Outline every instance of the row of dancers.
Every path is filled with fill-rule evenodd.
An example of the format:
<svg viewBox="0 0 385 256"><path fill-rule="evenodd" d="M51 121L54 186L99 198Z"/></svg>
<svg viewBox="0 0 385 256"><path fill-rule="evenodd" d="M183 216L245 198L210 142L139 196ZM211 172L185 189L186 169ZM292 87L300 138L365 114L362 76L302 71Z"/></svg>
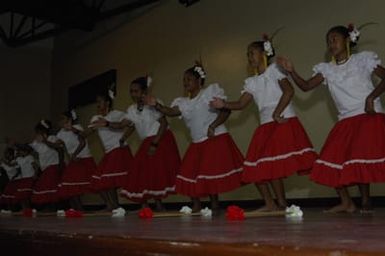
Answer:
<svg viewBox="0 0 385 256"><path fill-rule="evenodd" d="M347 188L355 184L360 188L362 202L361 211L370 211L372 207L370 197L370 183L385 182L385 116L379 97L385 91L385 70L375 52L365 51L351 54L351 50L358 42L360 32L355 26L334 26L326 34L327 48L333 59L329 62L323 62L313 67L314 75L309 79L304 79L296 70L292 62L287 57L279 57L272 61L275 53L271 38L265 36L262 40L250 43L247 48L248 63L255 73L246 79L239 100L228 100L223 89L216 83L205 86L206 72L202 64L198 63L184 72L183 83L187 96L178 97L168 106L150 93L151 77L140 77L132 81L129 87L130 94L134 103L124 112L113 109L114 93L110 91L97 97L97 115L93 116L88 127L84 128L77 123L78 118L74 110L63 113L60 120L60 131L54 134L50 121L44 119L36 125L34 142L7 148L1 164L10 179L2 195L2 202L7 205L22 203L25 208L32 204L49 204L69 199L73 208L81 209L80 196L86 193L99 193L105 202L107 211L119 208L117 190L121 188L119 194L146 207L149 199L154 199L159 210L163 209L161 200L171 194L177 193L191 198L194 212L201 209L200 197L210 197L212 211L219 209L218 195L251 183L255 184L264 201L261 211L275 211L287 206L283 179L294 174L309 175L311 180L320 184L335 188L341 200L340 204L330 209L329 212L355 212L357 208L350 196ZM315 150L307 134L296 114L291 101L295 92L291 80L303 91L310 91L323 83L327 86L338 111L338 121L329 134L319 155ZM253 135L245 157L241 153L224 124L232 112L244 110L253 100L259 109L260 123ZM181 161L175 138L166 117L180 117L191 133L191 143ZM98 165L93 161L86 138L93 133L97 133L104 147L104 156ZM136 130L142 142L137 152L133 155L127 142L128 138ZM379 77L381 81L375 86L372 81L372 75Z"/></svg>

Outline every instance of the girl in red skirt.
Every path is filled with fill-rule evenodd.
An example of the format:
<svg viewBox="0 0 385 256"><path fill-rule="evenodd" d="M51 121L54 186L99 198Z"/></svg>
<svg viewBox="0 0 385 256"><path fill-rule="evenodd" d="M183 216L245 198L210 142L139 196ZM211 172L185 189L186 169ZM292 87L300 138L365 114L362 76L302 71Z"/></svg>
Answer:
<svg viewBox="0 0 385 256"><path fill-rule="evenodd" d="M268 61L274 56L274 50L270 39L266 36L263 41L252 42L248 47L247 52L250 67L254 69L256 74L246 79L242 95L238 101L228 102L216 97L210 105L218 109L243 110L254 100L258 107L260 118L260 125L255 131L249 147L244 165L243 179L244 183L255 183L265 203L259 211L272 211L287 208L283 179L294 174L309 171L317 157L312 145L302 125L297 117L291 104L291 100L294 94L293 87L275 63L268 65ZM276 204L270 191L269 184L274 192L278 205Z"/></svg>
<svg viewBox="0 0 385 256"><path fill-rule="evenodd" d="M17 153L16 163L20 169L21 177L18 181L15 199L17 203L21 203L23 209L31 208L31 198L36 175L39 170L38 164L35 159L32 155L32 149L29 145L23 144L16 145Z"/></svg>
<svg viewBox="0 0 385 256"><path fill-rule="evenodd" d="M233 190L241 186L241 179L243 156L232 139L223 123L225 122L230 114L229 110L217 110L210 107L209 104L213 97L225 98L223 89L217 84L212 84L205 88L203 87L206 75L202 65L198 64L193 67L185 71L183 81L184 87L189 95L188 97L180 97L174 100L171 107L167 107L158 102L155 97L149 96L146 99L147 104L153 106L162 113L168 116L181 116L185 122L191 133L192 141L183 159L180 170L176 180L176 192L192 197L194 205L192 210L197 211L201 208L199 197L209 196L211 200L211 206L214 211L219 208L218 194Z"/></svg>
<svg viewBox="0 0 385 256"><path fill-rule="evenodd" d="M153 107L149 106L143 104L143 98L148 92L151 81L151 77L140 77L131 82L130 89L130 95L135 103L128 108L124 121L119 123L109 123L109 126L117 128L129 127L123 138L125 141L135 128L142 142L134 158L134 167L131 171L127 183L121 191L122 195L133 201L141 203L143 207L148 207L148 200L154 198L157 210L163 210L161 199L166 197L170 194L175 193L175 179L180 167L180 158L176 142L173 134L169 128L168 123L165 117ZM104 121L104 126L108 123Z"/></svg>
<svg viewBox="0 0 385 256"><path fill-rule="evenodd" d="M287 58L282 58L278 61L282 67L287 70L295 82L302 90L307 91L313 89L322 83L326 84L331 94L339 113L339 120L330 133L321 152L320 159L315 162L311 175L311 179L320 184L336 188L341 200L341 204L331 208L329 212L354 212L356 208L349 195L347 187L353 185L358 185L362 196L362 211L371 210L369 184L373 182L385 182L385 117L379 97L385 91L385 69L380 66L380 61L375 53L366 51L350 55L350 48L355 45L359 37L359 31L354 27L337 26L330 29L326 36L328 49L333 58L332 62L319 64L314 67L314 76L308 80L303 79L296 71L292 63ZM373 85L371 77L373 73L382 79L377 88Z"/></svg>
<svg viewBox="0 0 385 256"><path fill-rule="evenodd" d="M96 173L97 167L89 149L88 144L80 134L84 131L81 125L76 123L77 119L76 111L72 110L73 111L64 112L61 117L60 124L61 128L57 135L58 138L65 146L66 151L69 157L69 162L63 172L59 186L58 194L61 199L70 199L71 208L78 210L82 210L82 205L80 196L90 191L91 179L92 175Z"/></svg>
<svg viewBox="0 0 385 256"><path fill-rule="evenodd" d="M49 204L58 202L59 200L57 192L61 174L63 167L63 147L58 142L57 136L51 135L52 126L50 121L46 120L42 120L35 126L35 140L30 145L37 154L38 156L41 173L35 183L33 188L31 201L35 204Z"/></svg>
<svg viewBox="0 0 385 256"><path fill-rule="evenodd" d="M7 147L4 152L4 156L2 160L1 158L1 163L0 167L5 171L7 176L8 176L8 182L4 189L4 190L1 196L1 204L5 209L10 210L11 210L13 205L15 205L16 201L17 187L17 182L21 177L20 173L20 169L17 164L15 160L15 151L12 147Z"/></svg>
<svg viewBox="0 0 385 256"><path fill-rule="evenodd" d="M97 105L98 115L93 116L91 120L90 129L85 132L83 136L88 136L93 131L97 131L98 134L104 148L104 156L98 166L97 173L92 176L92 185L94 190L100 192L104 200L107 204L107 210L113 210L119 207L116 189L125 185L129 172L132 168L133 158L130 148L122 138L124 134L124 130L111 127L99 127L100 120L106 120L109 122L119 122L123 120L125 113L117 110L112 110L112 106L114 94L110 89L108 95L101 95L97 97Z"/></svg>

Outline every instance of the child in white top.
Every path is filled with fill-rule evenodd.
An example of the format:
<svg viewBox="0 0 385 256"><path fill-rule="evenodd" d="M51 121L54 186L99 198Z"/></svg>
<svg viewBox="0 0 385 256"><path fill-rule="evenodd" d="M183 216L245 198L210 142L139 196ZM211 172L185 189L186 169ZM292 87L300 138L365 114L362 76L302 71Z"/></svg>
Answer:
<svg viewBox="0 0 385 256"><path fill-rule="evenodd" d="M20 169L21 173L21 179L18 180L18 183L16 197L16 201L21 203L23 209L31 208L31 198L34 184L36 176L39 170L38 164L36 160L32 154L33 149L29 145L25 144L20 144L16 145L17 155L16 162Z"/></svg>
<svg viewBox="0 0 385 256"><path fill-rule="evenodd" d="M333 212L352 212L357 209L348 192L347 186L358 185L362 196L362 211L371 211L369 188L370 182L385 182L385 116L378 97L385 91L385 69L381 66L377 55L372 52L362 52L350 55L351 48L357 44L359 32L354 26L337 26L330 29L326 36L328 49L333 58L332 62L319 64L314 67L314 76L306 81L296 71L291 61L285 58L280 58L279 63L290 75L299 88L305 91L310 91L322 83L327 85L339 113L339 120L329 134L321 153L320 158L314 165L311 177L315 182L336 188L341 200L341 204L329 210ZM375 87L372 82L371 77L374 73L382 81Z"/></svg>
<svg viewBox="0 0 385 256"><path fill-rule="evenodd" d="M57 134L58 139L64 144L69 160L69 162L63 172L59 186L59 197L65 199L70 199L71 208L78 210L82 210L82 205L80 196L90 191L91 180L92 176L97 173L97 169L96 164L90 152L87 141L80 135L84 131L82 126L77 123L77 113L73 110L62 113L60 120L60 126L61 128Z"/></svg>
<svg viewBox="0 0 385 256"><path fill-rule="evenodd" d="M64 155L63 146L59 144L56 136L52 135L52 126L50 121L46 120L42 120L35 126L35 140L30 145L37 154L41 172L33 188L32 203L39 204L55 203L59 201L57 190L61 173L64 167Z"/></svg>
<svg viewBox="0 0 385 256"><path fill-rule="evenodd" d="M210 196L212 207L215 210L219 208L218 194L236 189L241 185L241 177L243 157L232 139L223 123L226 121L230 113L228 110L217 110L209 106L209 102L215 97L225 98L223 89L217 84L211 84L205 88L203 87L206 74L201 64L198 64L193 67L185 71L183 81L184 87L189 96L187 97L180 97L174 100L169 108L156 101L156 98L150 96L146 98L146 102L165 115L170 116L180 116L184 121L190 132L192 138L192 142L185 155L182 162L181 169L176 181L176 192L192 197L194 204L194 211L200 210L200 202L199 197Z"/></svg>
<svg viewBox="0 0 385 256"><path fill-rule="evenodd" d="M255 183L266 204L259 211L273 211L279 209L285 209L287 205L284 188L283 179L297 172L302 172L310 170L317 156L309 139L294 111L291 102L294 92L293 88L286 76L275 63L269 64L269 60L275 55L270 38L265 38L264 41L253 42L248 46L247 53L249 64L254 70L256 74L246 79L242 95L238 101L227 102L222 99L216 98L211 102L211 106L220 109L224 108L232 110L243 110L254 100L259 109L260 125L255 131L249 147L244 165L243 179L244 183ZM269 186L273 189L278 205L274 201Z"/></svg>
<svg viewBox="0 0 385 256"><path fill-rule="evenodd" d="M98 134L104 149L104 157L98 165L98 173L93 176L93 189L100 192L107 205L107 210L113 210L119 207L116 189L125 185L128 178L129 172L132 168L133 161L133 157L130 149L126 142L122 138L125 131L122 129L115 129L112 127L99 127L100 120L105 120L108 122L121 122L125 116L124 112L112 109L113 100L114 96L111 90L108 94L103 94L96 97L98 114L92 117L88 130L83 133L83 136L87 136L92 132L96 131Z"/></svg>
<svg viewBox="0 0 385 256"><path fill-rule="evenodd" d="M116 123L109 123L109 126L115 128L122 128L127 127L123 140L125 140L136 130L142 142L134 158L134 163L135 167L131 172L126 184L121 192L122 195L133 201L141 203L143 207L148 207L148 200L154 198L157 210L163 210L161 199L166 197L171 193L175 193L175 179L180 167L180 157L173 133L169 130L167 118L153 107L143 104L143 97L148 94L150 84L152 79L148 77L140 77L131 82L130 87L130 94L134 103L128 108L123 121ZM104 126L108 123L104 120L100 126Z"/></svg>

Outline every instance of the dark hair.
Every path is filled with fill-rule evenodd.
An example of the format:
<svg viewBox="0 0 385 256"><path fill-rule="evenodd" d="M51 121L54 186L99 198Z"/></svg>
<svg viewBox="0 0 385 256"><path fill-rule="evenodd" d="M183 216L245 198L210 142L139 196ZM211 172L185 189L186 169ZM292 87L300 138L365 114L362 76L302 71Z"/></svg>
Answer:
<svg viewBox="0 0 385 256"><path fill-rule="evenodd" d="M130 83L133 84L137 84L139 85L141 90L145 92L146 91L148 90L148 85L147 87L148 81L148 77L139 77L135 79Z"/></svg>
<svg viewBox="0 0 385 256"><path fill-rule="evenodd" d="M43 120L40 121L35 127L35 132L44 132L42 133L49 134L51 132L52 128L52 123L48 120L43 119ZM42 123L44 122L48 127L47 127Z"/></svg>
<svg viewBox="0 0 385 256"><path fill-rule="evenodd" d="M193 67L189 68L186 70L185 69L185 74L189 74L193 75L196 79L201 79L201 81L200 85L203 86L205 81L205 78L200 77L202 76L195 70L198 67L202 68L202 70L206 73L202 65L194 65Z"/></svg>
<svg viewBox="0 0 385 256"><path fill-rule="evenodd" d="M26 144L16 144L15 146L17 151L22 151L27 152L29 153L33 151L32 147L30 145Z"/></svg>
<svg viewBox="0 0 385 256"><path fill-rule="evenodd" d="M107 102L110 109L113 107L113 99L107 94L109 93L105 94L107 93L99 93L101 94L97 94L96 97L100 97L102 99L106 102Z"/></svg>
<svg viewBox="0 0 385 256"><path fill-rule="evenodd" d="M75 110L67 110L69 111L62 112L62 115L66 117L72 121L72 123L75 123L78 119L79 118L74 118L73 116L73 112L71 112Z"/></svg>
<svg viewBox="0 0 385 256"><path fill-rule="evenodd" d="M264 48L264 42L266 41L255 41L251 43L247 46L250 47L251 47L259 50L263 52L265 51ZM275 50L272 44L273 54L269 56L266 55L267 59L269 60L273 57L275 56Z"/></svg>
<svg viewBox="0 0 385 256"><path fill-rule="evenodd" d="M3 153L4 155L5 156L9 154L9 155L13 155L14 157L15 153L15 149L11 147L6 147Z"/></svg>
<svg viewBox="0 0 385 256"><path fill-rule="evenodd" d="M330 34L333 33L337 33L341 35L345 38L348 38L350 35L350 31L348 27L340 25L336 26L335 26L329 29L326 35L326 41L327 41ZM358 43L350 41L350 47L353 47Z"/></svg>

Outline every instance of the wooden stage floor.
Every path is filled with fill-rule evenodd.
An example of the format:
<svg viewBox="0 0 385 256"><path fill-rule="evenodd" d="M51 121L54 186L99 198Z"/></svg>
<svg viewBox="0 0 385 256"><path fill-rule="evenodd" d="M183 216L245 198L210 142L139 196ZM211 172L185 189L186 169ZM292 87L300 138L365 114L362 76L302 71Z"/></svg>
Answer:
<svg viewBox="0 0 385 256"><path fill-rule="evenodd" d="M95 217L72 218L44 217L31 218L10 216L0 216L0 249L1 255L9 250L13 250L12 255L88 255L92 256L105 255L160 255L243 255L322 255L335 256L358 255L385 255L385 209L381 208L370 215L350 214L325 214L319 209L305 209L303 220L291 220L284 217L268 217L250 218L243 221L229 221L225 219L224 212L218 216L207 219L200 217L188 217L156 218L147 220L139 219L135 213L129 213L125 218Z"/></svg>

